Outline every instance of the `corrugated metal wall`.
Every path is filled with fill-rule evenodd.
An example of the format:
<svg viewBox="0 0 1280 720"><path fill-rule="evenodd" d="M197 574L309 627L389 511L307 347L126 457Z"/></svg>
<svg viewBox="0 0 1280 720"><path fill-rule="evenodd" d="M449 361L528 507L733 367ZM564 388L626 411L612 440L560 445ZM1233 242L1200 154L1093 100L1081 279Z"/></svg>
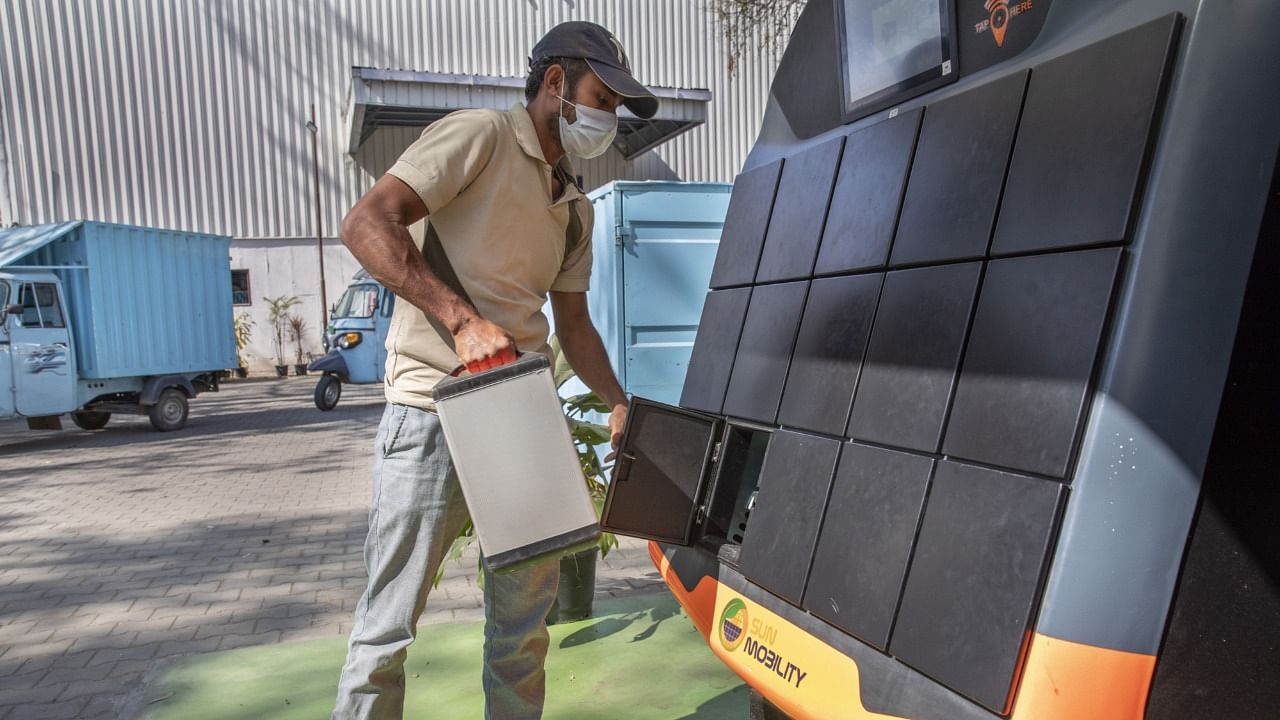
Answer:
<svg viewBox="0 0 1280 720"><path fill-rule="evenodd" d="M317 104L320 145L324 234L332 236L342 214L417 134L405 129L380 129L353 158L343 152L342 114L354 66L523 77L528 50L547 28L566 19L591 19L613 29L630 52L638 78L653 85L708 88L714 92L708 123L627 164L616 152L582 167L590 187L615 179L732 180L757 133L776 59L768 50L740 62L737 76L730 80L721 30L700 0L30 0L4 0L0 12L0 225L85 218L255 238L315 237L308 107Z"/></svg>

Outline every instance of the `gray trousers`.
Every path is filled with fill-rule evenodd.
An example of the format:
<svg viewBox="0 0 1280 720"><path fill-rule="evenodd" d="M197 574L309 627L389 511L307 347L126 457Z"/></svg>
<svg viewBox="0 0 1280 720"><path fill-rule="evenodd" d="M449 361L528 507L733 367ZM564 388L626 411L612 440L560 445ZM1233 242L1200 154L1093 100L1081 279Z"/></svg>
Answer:
<svg viewBox="0 0 1280 720"><path fill-rule="evenodd" d="M357 605L347 656L340 679L333 720L402 718L405 687L404 659L417 633L417 623L427 603L431 582L444 556L469 516L438 416L420 409L388 402L376 435L372 501L364 553L369 582ZM549 642L545 618L554 600L558 581L558 563L551 559L511 573L494 574L484 569L485 631L483 681L487 720L536 720L541 717L545 688L544 662Z"/></svg>

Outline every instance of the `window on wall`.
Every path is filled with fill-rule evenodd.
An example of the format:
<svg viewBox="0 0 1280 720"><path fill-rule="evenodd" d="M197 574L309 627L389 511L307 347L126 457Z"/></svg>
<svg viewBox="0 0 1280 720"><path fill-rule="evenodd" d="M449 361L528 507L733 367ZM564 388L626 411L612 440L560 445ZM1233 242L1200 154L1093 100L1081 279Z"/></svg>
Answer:
<svg viewBox="0 0 1280 720"><path fill-rule="evenodd" d="M251 305L251 296L249 270L245 269L233 269L231 272L232 296L233 305Z"/></svg>

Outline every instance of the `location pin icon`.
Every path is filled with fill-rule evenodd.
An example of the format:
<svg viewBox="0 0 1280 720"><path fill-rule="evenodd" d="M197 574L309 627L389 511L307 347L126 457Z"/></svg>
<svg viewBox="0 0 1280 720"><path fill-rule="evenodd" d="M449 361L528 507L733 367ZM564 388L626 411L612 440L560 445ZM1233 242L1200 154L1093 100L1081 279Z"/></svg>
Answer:
<svg viewBox="0 0 1280 720"><path fill-rule="evenodd" d="M985 6L990 15L990 24L993 37L998 47L1002 47L1006 29L1009 18L1009 12L1006 0L988 0Z"/></svg>

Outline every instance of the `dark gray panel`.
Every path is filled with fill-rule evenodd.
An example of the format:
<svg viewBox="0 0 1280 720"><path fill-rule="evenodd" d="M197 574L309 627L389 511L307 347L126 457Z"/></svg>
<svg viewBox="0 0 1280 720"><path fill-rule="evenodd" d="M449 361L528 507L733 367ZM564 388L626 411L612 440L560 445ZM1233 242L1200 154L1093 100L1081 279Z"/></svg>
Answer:
<svg viewBox="0 0 1280 720"><path fill-rule="evenodd" d="M1278 163L1259 237L1210 451L1203 475L1202 499L1190 537L1159 658L1146 717L1152 720L1223 717L1269 717L1280 707L1280 659L1280 534L1276 529L1276 512L1280 505L1280 484L1276 483L1280 421L1280 328L1274 317L1280 301L1280 169ZM1181 543L1169 545L1181 551Z"/></svg>
<svg viewBox="0 0 1280 720"><path fill-rule="evenodd" d="M995 712L1005 713L1027 631L1038 603L1047 557L1055 535L1063 488L1059 483L943 461L937 467L890 644L891 654Z"/></svg>
<svg viewBox="0 0 1280 720"><path fill-rule="evenodd" d="M712 288L753 284L769 220L783 161L777 161L741 174L736 178L720 240L710 282Z"/></svg>
<svg viewBox="0 0 1280 720"><path fill-rule="evenodd" d="M781 112L777 119L788 129L788 133L804 140L842 125L843 94L841 73L832 66L833 59L839 56L838 26L832 21L835 15L834 0L811 0L805 4L791 32L793 37L804 38L803 42L787 43L770 86L770 99Z"/></svg>
<svg viewBox="0 0 1280 720"><path fill-rule="evenodd" d="M944 454L1064 478L1069 466L1105 319L1121 251L1115 248L991 261L986 272L944 440Z"/></svg>
<svg viewBox="0 0 1280 720"><path fill-rule="evenodd" d="M985 257L1009 160L1028 73L1023 71L929 106L922 125L890 261L892 265L914 264L945 260Z"/></svg>
<svg viewBox="0 0 1280 720"><path fill-rule="evenodd" d="M804 598L804 608L882 650L887 645L933 466L930 458L854 444L845 445L833 483Z"/></svg>
<svg viewBox="0 0 1280 720"><path fill-rule="evenodd" d="M609 531L684 545L689 544L707 468L710 464L713 443L719 439L720 424L715 418L636 398L631 402L627 425L602 513L601 526Z"/></svg>
<svg viewBox="0 0 1280 720"><path fill-rule="evenodd" d="M842 435L858 380L883 278L881 273L814 280L812 284L792 358L778 418L779 424L835 435Z"/></svg>
<svg viewBox="0 0 1280 720"><path fill-rule="evenodd" d="M783 170L756 277L757 282L805 279L811 277L844 139L835 138L787 159Z"/></svg>
<svg viewBox="0 0 1280 720"><path fill-rule="evenodd" d="M1170 53L1177 26L1176 17L1171 15L1119 34L1039 66L1033 71L991 253L1001 254L1120 241L1128 238L1128 227Z"/></svg>
<svg viewBox="0 0 1280 720"><path fill-rule="evenodd" d="M757 287L753 291L724 402L723 414L771 424L775 422L809 283L809 281Z"/></svg>
<svg viewBox="0 0 1280 720"><path fill-rule="evenodd" d="M751 293L751 287L709 292L705 301L680 400L681 406L713 413L721 412Z"/></svg>
<svg viewBox="0 0 1280 720"><path fill-rule="evenodd" d="M782 430L772 435L761 474L760 488L743 543L739 567L747 578L793 604L800 603L840 446L839 441Z"/></svg>
<svg viewBox="0 0 1280 720"><path fill-rule="evenodd" d="M980 275L980 262L891 272L887 274L847 434L854 438L931 453L937 451Z"/></svg>
<svg viewBox="0 0 1280 720"><path fill-rule="evenodd" d="M883 266L887 260L922 112L918 109L853 132L846 137L845 146L814 273L825 274Z"/></svg>

